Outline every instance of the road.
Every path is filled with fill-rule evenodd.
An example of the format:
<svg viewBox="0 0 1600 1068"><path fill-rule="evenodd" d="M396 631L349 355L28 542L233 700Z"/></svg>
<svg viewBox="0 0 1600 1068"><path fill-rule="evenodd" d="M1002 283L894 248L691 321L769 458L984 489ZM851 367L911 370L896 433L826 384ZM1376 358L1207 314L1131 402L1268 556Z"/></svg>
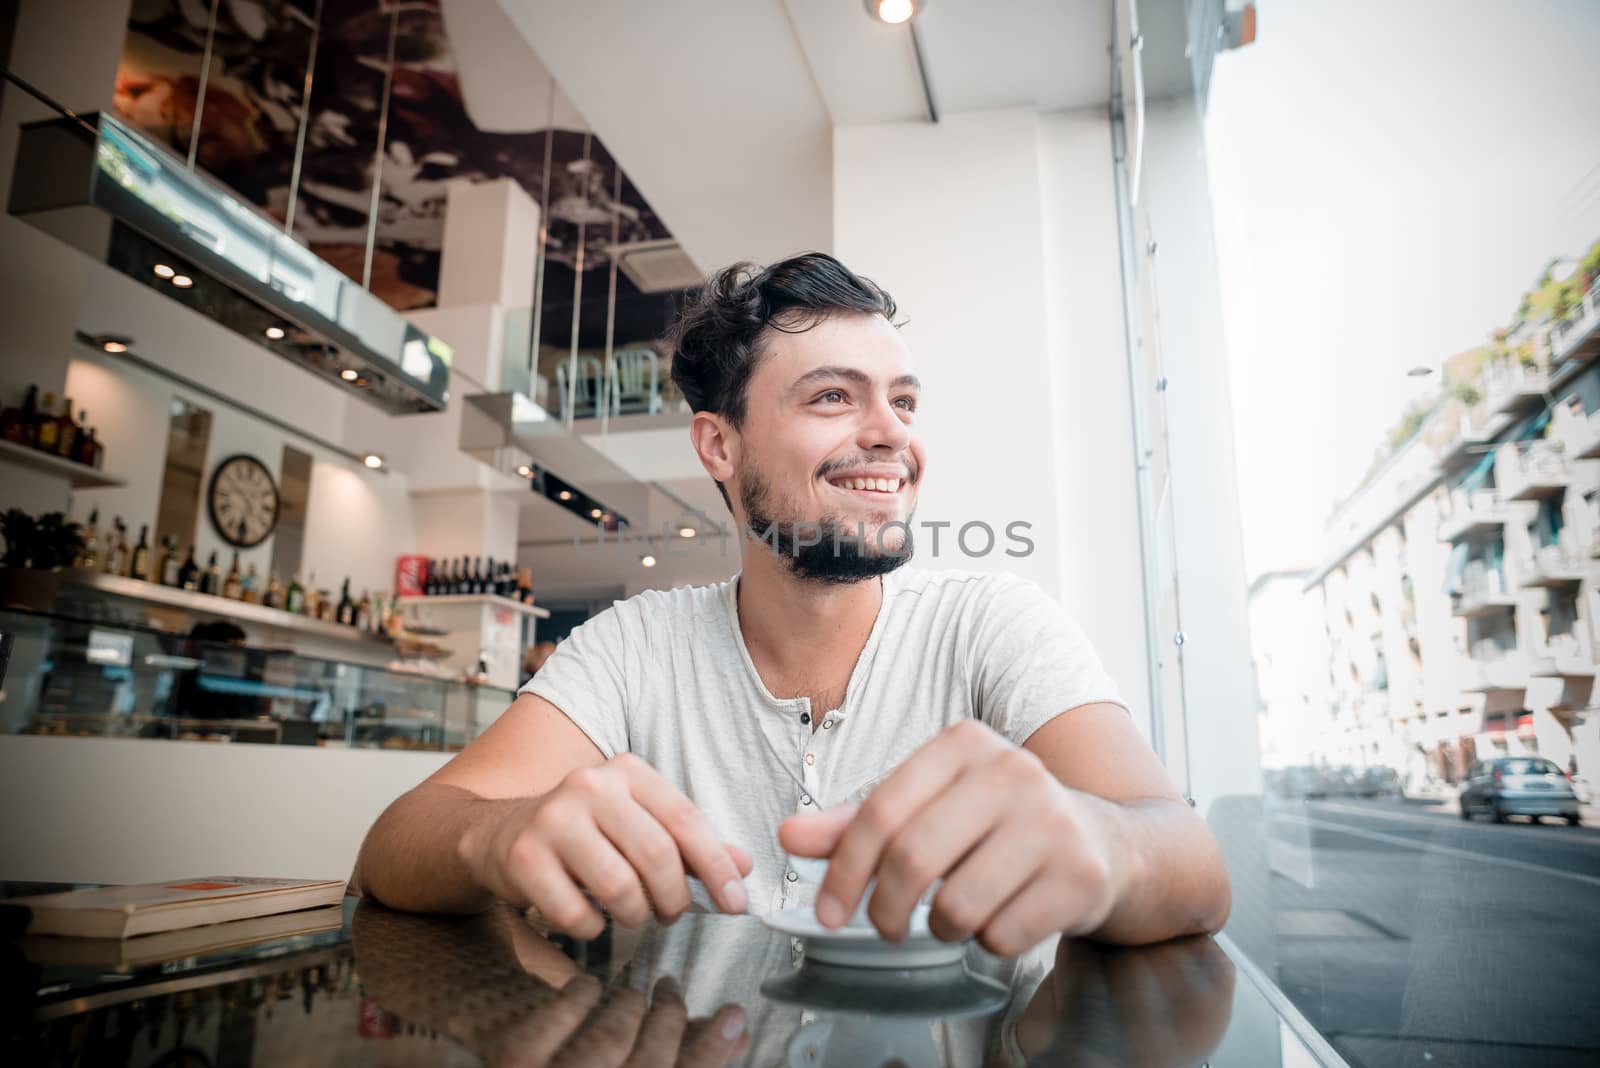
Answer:
<svg viewBox="0 0 1600 1068"><path fill-rule="evenodd" d="M1454 806L1340 798L1318 801L1274 801L1269 809L1272 897L1278 936L1278 983L1349 1063L1367 1068L1418 1065L1600 1065L1600 827L1463 822Z"/></svg>

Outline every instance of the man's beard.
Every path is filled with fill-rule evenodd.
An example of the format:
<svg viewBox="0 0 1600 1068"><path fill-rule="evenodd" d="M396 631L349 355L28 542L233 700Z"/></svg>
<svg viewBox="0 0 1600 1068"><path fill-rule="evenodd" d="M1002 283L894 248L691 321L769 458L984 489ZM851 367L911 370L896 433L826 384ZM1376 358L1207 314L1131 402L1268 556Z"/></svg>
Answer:
<svg viewBox="0 0 1600 1068"><path fill-rule="evenodd" d="M848 529L839 516L830 514L815 521L786 521L773 519L770 487L750 465L740 480L740 497L751 537L769 546L797 578L832 584L850 584L887 574L905 564L914 552L909 520L899 524L905 540L897 550L882 546L883 527L874 535L865 534L864 523Z"/></svg>

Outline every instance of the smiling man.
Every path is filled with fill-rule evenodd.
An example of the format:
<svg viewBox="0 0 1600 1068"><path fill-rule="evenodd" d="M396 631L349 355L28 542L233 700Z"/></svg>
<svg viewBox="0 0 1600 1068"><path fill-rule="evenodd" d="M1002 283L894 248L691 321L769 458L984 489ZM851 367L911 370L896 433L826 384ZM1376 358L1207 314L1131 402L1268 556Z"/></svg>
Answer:
<svg viewBox="0 0 1600 1068"><path fill-rule="evenodd" d="M916 425L921 389L889 295L827 255L807 254L759 271L742 264L719 273L685 311L671 373L693 411L691 442L741 528L741 572L721 585L648 592L614 605L572 632L502 717L451 762L388 808L369 833L357 867L361 889L392 907L418 911L474 911L500 900L537 909L553 925L582 938L599 933L603 910L627 926L674 918L692 904L740 913L812 904L825 926L845 924L871 889L867 916L886 938L903 938L916 903L930 898L932 932L948 940L974 935L993 952L1015 955L1056 931L1134 943L1220 928L1229 910L1228 878L1215 842L1136 730L1080 627L1041 590L1012 576L910 568L910 519L929 464Z"/></svg>

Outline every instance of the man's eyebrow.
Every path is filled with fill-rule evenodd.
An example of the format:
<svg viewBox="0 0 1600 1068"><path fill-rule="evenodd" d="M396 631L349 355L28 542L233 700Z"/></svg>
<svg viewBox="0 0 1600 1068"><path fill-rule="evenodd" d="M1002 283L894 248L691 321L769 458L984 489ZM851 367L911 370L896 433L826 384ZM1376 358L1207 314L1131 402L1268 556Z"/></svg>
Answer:
<svg viewBox="0 0 1600 1068"><path fill-rule="evenodd" d="M814 369L803 375L794 382L790 389L798 391L811 384L830 379L842 379L863 385L871 384L871 377L858 368L834 365L826 365ZM914 375L907 374L896 377L889 384L891 388L908 386L919 391L921 387L920 380Z"/></svg>

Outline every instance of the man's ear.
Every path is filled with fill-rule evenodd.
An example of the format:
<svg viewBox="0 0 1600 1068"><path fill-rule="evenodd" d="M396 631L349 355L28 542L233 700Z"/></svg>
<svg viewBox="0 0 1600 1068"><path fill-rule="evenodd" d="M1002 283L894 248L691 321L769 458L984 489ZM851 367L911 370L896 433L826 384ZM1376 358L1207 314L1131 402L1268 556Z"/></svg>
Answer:
<svg viewBox="0 0 1600 1068"><path fill-rule="evenodd" d="M739 442L738 432L719 414L701 411L693 415L690 427L691 442L704 468L713 480L725 484L730 481L737 465Z"/></svg>

